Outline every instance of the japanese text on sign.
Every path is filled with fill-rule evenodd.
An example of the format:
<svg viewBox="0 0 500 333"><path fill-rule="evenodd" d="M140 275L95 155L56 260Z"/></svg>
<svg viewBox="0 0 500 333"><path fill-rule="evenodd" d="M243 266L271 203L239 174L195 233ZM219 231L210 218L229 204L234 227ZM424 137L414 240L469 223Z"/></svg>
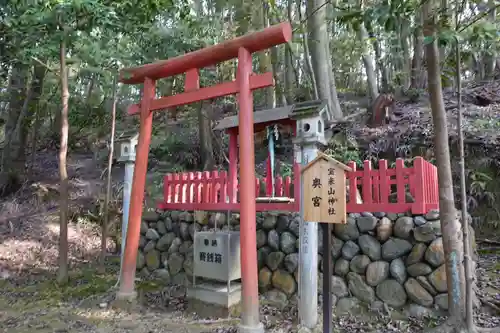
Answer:
<svg viewBox="0 0 500 333"><path fill-rule="evenodd" d="M211 246L217 246L217 241L216 239L212 239L211 242ZM205 246L209 246L210 242L209 239L204 239L204 244Z"/></svg>
<svg viewBox="0 0 500 333"><path fill-rule="evenodd" d="M201 252L200 251L199 256L200 261L205 262L222 264L222 255L219 253L205 252Z"/></svg>
<svg viewBox="0 0 500 333"><path fill-rule="evenodd" d="M201 252L200 251L199 256L200 261L205 262L222 264L222 256L220 253L210 252ZM205 246L209 246L216 247L217 245L217 240L215 239L210 240L206 238L205 238L203 242Z"/></svg>
<svg viewBox="0 0 500 333"><path fill-rule="evenodd" d="M332 187L335 186L335 169L333 168L329 168L328 171L328 175L329 177L328 182L329 186L328 193L328 214L331 215L335 215L336 213L335 208L335 204L338 200L335 196L335 189Z"/></svg>
<svg viewBox="0 0 500 333"><path fill-rule="evenodd" d="M312 183L312 187L315 188L321 188L322 184L321 186L321 179L319 178L314 178Z"/></svg>
<svg viewBox="0 0 500 333"><path fill-rule="evenodd" d="M304 224L303 223L300 227L300 233L299 237L301 244L302 253L308 253L309 236L309 232L307 226Z"/></svg>
<svg viewBox="0 0 500 333"><path fill-rule="evenodd" d="M330 157L322 153L318 153L318 157L306 165L302 170L302 187L303 199L302 203L303 207L303 217L305 221L310 222L335 223L345 223L346 199L346 176L345 172L350 170L350 168Z"/></svg>
<svg viewBox="0 0 500 333"><path fill-rule="evenodd" d="M316 178L313 179L312 183L312 187L315 189L321 188L322 187L321 183L321 179L316 177ZM316 207L320 207L322 198L318 196L316 196L312 198L313 206Z"/></svg>

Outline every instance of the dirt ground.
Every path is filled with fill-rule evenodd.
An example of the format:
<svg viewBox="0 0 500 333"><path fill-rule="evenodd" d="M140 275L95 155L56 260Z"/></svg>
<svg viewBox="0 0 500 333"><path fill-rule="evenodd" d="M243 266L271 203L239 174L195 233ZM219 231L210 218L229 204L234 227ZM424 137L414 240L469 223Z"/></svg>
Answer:
<svg viewBox="0 0 500 333"><path fill-rule="evenodd" d="M126 332L135 333L172 332L181 333L236 332L238 319L200 318L186 310L185 290L179 287L165 286L157 281L137 280L138 304L125 310L114 306L115 285L117 280L119 263L116 256L109 256L107 274L97 275L94 264L97 260L100 245L99 226L77 216L69 226L71 274L69 285L62 287L56 286L54 277L57 265L59 225L58 218L57 196L45 196L43 200L30 189L26 188L17 195L0 203L0 332L18 333L73 332L89 333ZM415 319L388 314L375 317L357 313L351 317L334 317L334 332L419 332L442 321L440 317ZM103 183L102 170L94 165L91 156L78 156L68 164L72 190L71 198L77 205L82 199L87 199L98 196ZM478 273L481 296L500 303L500 267L498 263L499 249L489 246L481 254ZM261 318L268 332L297 332L297 306L292 303L283 309L278 309L264 302L261 308ZM34 180L57 191L57 161L54 157L41 157L33 171ZM500 313L494 312L492 307L484 307L477 313L476 323L487 328L500 325ZM121 180L121 174L117 171L116 178Z"/></svg>

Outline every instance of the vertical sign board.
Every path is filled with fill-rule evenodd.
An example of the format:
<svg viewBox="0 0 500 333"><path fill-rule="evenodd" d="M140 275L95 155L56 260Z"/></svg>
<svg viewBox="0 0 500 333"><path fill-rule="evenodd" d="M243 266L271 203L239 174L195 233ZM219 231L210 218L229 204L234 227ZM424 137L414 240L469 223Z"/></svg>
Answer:
<svg viewBox="0 0 500 333"><path fill-rule="evenodd" d="M352 171L349 167L322 153L318 153L317 157L302 169L304 204L304 221L311 222L334 223L346 223L346 182L345 171Z"/></svg>
<svg viewBox="0 0 500 333"><path fill-rule="evenodd" d="M332 245L332 224L337 223L346 223L346 180L345 171L352 171L349 167L320 152L317 157L302 169L304 213L303 220L309 222L318 222L322 223L323 231L323 246L327 249L331 249ZM323 250L323 333L331 333L332 313L332 291L331 278L333 271L333 260L330 250Z"/></svg>

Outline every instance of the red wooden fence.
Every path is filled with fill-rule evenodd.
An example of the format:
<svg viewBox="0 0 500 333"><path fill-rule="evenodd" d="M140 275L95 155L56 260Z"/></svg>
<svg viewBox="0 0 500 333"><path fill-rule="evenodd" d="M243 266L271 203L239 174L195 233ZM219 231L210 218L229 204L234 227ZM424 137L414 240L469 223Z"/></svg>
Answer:
<svg viewBox="0 0 500 333"><path fill-rule="evenodd" d="M164 179L164 201L158 205L162 209L185 210L239 210L239 185L236 183L232 192L231 189L230 178L226 171L215 171L207 172L190 172L174 174L167 174ZM264 178L260 179L257 177L255 187L255 194L257 198L256 209L258 211L278 210L289 211L299 211L299 201L294 199L300 197L300 178L295 176L300 174L300 167L296 163L293 168L294 180L290 177L276 177L274 182L275 184L275 194L274 199L269 191L270 189L266 184L272 180Z"/></svg>
<svg viewBox="0 0 500 333"><path fill-rule="evenodd" d="M362 170L358 170L355 162L347 163L353 170L346 175L351 189L356 189L361 193L362 203L356 203L356 191L350 190L347 200L347 212L384 212L401 213L410 211L414 214L422 214L439 207L437 177L437 168L422 158L417 156L412 167L406 168L402 159L396 160L395 168L388 168L387 160L379 160L379 170L374 170L369 161L365 161ZM173 174L167 174L164 179L164 201L158 205L161 209L184 210L205 210L210 211L239 210L239 185L235 184L232 191L227 171L193 172ZM266 187L266 183L271 179L256 179L255 191L258 198L256 205L256 211L280 210L285 211L299 211L300 197L300 166L296 163L293 168L293 177L275 177L275 198Z"/></svg>
<svg viewBox="0 0 500 333"><path fill-rule="evenodd" d="M356 191L350 191L347 206L347 212L382 212L401 213L410 211L414 214L424 214L433 209L437 209L439 205L437 175L437 170L435 166L425 160L421 157L416 157L412 167L406 168L402 159L396 159L395 168L388 168L387 160L379 160L379 170L373 170L370 161L364 161L363 170L358 170L355 162L347 163L352 170L346 174L351 188L356 188L360 190L363 203L356 203Z"/></svg>

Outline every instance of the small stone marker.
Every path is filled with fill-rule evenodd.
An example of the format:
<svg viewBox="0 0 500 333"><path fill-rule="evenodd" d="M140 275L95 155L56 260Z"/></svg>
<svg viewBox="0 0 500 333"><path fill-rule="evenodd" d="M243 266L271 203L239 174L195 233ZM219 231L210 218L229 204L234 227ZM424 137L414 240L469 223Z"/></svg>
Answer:
<svg viewBox="0 0 500 333"><path fill-rule="evenodd" d="M303 184L304 216L304 221L311 222L334 223L346 223L346 180L345 171L352 171L348 166L322 153L318 153L318 156L302 169Z"/></svg>

